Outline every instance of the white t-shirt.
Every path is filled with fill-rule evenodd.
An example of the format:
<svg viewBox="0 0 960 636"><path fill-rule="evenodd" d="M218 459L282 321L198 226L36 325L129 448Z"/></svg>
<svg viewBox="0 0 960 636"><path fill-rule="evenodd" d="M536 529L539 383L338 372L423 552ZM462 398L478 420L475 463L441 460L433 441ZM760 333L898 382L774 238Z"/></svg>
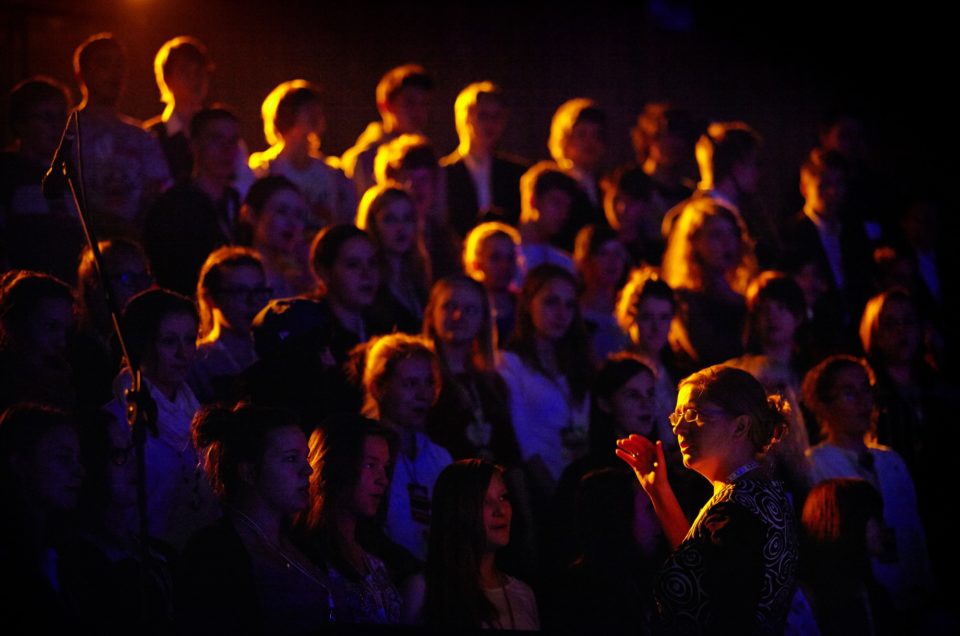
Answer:
<svg viewBox="0 0 960 636"><path fill-rule="evenodd" d="M483 628L526 631L539 631L540 625L536 600L532 589L525 583L508 575L506 586L490 589L484 589L484 593L498 611L498 621L492 625L484 625Z"/></svg>
<svg viewBox="0 0 960 636"><path fill-rule="evenodd" d="M402 451L398 454L389 489L386 525L386 534L394 541L411 552L418 559L426 561L430 515L430 505L433 487L440 473L447 466L452 463L452 458L448 451L432 442L426 434L417 431L416 436L417 455L413 460Z"/></svg>
<svg viewBox="0 0 960 636"><path fill-rule="evenodd" d="M571 396L566 378L550 378L527 366L515 353L507 351L502 353L498 370L510 390L510 410L516 435L524 461L529 462L539 456L556 484L567 465L584 454L586 450L589 425L590 400L588 395L578 402Z"/></svg>

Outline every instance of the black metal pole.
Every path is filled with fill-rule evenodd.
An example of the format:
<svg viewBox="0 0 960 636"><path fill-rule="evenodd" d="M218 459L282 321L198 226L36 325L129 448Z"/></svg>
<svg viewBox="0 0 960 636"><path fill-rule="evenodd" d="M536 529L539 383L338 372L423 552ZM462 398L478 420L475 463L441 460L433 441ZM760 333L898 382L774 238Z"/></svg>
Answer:
<svg viewBox="0 0 960 636"><path fill-rule="evenodd" d="M69 116L60 145L44 180L44 191L47 192L46 183L51 177L62 175L72 196L85 237L93 257L95 271L101 285L123 357L127 362L132 381L131 387L126 393L126 416L136 450L136 462L140 555L140 578L141 616L146 619L150 552L146 486L145 442L148 429L156 435L156 423L150 419L156 411L152 399L143 384L139 360L131 355L125 338L115 295L104 265L96 236L88 221L85 205L86 201L82 172L80 119L78 110L74 109ZM71 123L74 127L73 136L76 146L76 160L80 168L75 170L71 155L73 149L64 147L65 142L69 145ZM75 186L79 182L80 196Z"/></svg>

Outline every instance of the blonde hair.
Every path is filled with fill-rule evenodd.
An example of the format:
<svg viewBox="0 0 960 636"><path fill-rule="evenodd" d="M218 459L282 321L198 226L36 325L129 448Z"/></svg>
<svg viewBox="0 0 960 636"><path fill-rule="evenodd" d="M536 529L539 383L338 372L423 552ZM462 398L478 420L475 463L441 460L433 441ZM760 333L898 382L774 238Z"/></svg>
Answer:
<svg viewBox="0 0 960 636"><path fill-rule="evenodd" d="M279 112L282 101L289 95L297 91L303 91L307 99L320 101L320 87L306 80L300 79L295 79L281 83L272 90L264 100L261 106L261 114L263 122L264 137L271 146L276 145L282 141L282 132L277 128L278 119L284 116ZM291 113L294 117L296 113Z"/></svg>
<svg viewBox="0 0 960 636"><path fill-rule="evenodd" d="M440 392L441 380L439 362L431 342L422 336L416 336L403 333L395 333L372 339L367 346L363 374L363 384L365 395L362 414L373 419L381 419L380 402L386 382L392 377L401 361L418 357L425 359L429 362L435 385L433 400L435 402Z"/></svg>
<svg viewBox="0 0 960 636"><path fill-rule="evenodd" d="M494 221L489 221L478 225L470 230L464 241L462 259L465 272L473 279L482 282L483 274L476 265L481 249L488 239L496 237L504 237L512 241L515 247L520 246L521 240L519 232L513 227L505 223Z"/></svg>
<svg viewBox="0 0 960 636"><path fill-rule="evenodd" d="M551 121L550 133L548 141L548 148L552 157L562 169L573 167L571 163L566 157L564 148L573 128L578 121L583 111L587 109L594 109L599 110L598 104L593 100L586 98L574 98L562 104L555 112Z"/></svg>
<svg viewBox="0 0 960 636"><path fill-rule="evenodd" d="M702 272L693 249L693 240L698 232L702 230L709 218L722 218L732 223L738 235L740 246L740 255L738 263L725 274L726 281L736 293L743 295L757 268L752 242L742 217L736 212L705 196L690 203L683 210L672 229L662 263L662 274L665 281L674 289L683 288L695 290L702 290L703 283Z"/></svg>
<svg viewBox="0 0 960 636"><path fill-rule="evenodd" d="M408 253L403 255L403 264L407 273L415 277L414 282L419 292L425 297L429 292L432 271L431 262L423 238L423 225L415 211L415 206L407 190L392 180L370 187L364 194L358 206L356 222L357 227L366 231L373 240L380 258L381 272L386 281L389 267L379 232L379 216L393 202L404 200L408 202L414 210L416 229L414 246Z"/></svg>
<svg viewBox="0 0 960 636"><path fill-rule="evenodd" d="M454 106L455 124L456 130L462 145L464 141L469 138L468 119L470 114L475 107L481 96L488 95L500 99L502 95L500 87L489 81L473 82L465 87L457 96Z"/></svg>

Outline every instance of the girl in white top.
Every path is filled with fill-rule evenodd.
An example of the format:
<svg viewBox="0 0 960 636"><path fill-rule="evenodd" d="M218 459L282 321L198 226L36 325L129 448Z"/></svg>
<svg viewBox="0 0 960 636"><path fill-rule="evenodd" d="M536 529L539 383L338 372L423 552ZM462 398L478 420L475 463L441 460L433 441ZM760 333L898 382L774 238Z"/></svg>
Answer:
<svg viewBox="0 0 960 636"><path fill-rule="evenodd" d="M429 555L427 563L424 620L429 625L469 630L481 628L507 630L539 630L539 621L536 599L529 586L501 571L496 564L496 552L510 542L512 507L501 469L489 462L477 458L457 461L445 469L437 480L434 491Z"/></svg>
<svg viewBox="0 0 960 636"><path fill-rule="evenodd" d="M586 453L590 402L588 392L593 367L589 352L589 343L580 315L576 294L576 280L568 271L558 266L545 264L535 268L528 274L521 292L514 331L501 360L500 371L510 390L510 408L518 443L534 487L543 495L551 495L563 470L568 464Z"/></svg>
<svg viewBox="0 0 960 636"><path fill-rule="evenodd" d="M376 419L398 434L400 442L387 498L386 533L391 539L405 548L420 560L425 560L427 551L427 537L430 521L430 503L433 486L439 474L453 460L448 452L431 441L426 432L428 414L439 394L440 382L439 362L428 341L421 337L397 333L372 340L367 352L363 380L365 392L364 415Z"/></svg>
<svg viewBox="0 0 960 636"><path fill-rule="evenodd" d="M919 517L914 485L904 461L896 451L873 442L873 422L876 415L872 385L872 373L866 363L852 356L836 355L826 359L808 372L803 383L804 401L817 418L827 439L810 450L813 483L835 478L855 477L864 479L879 492L883 500L883 522L892 532L892 541L886 554L872 559L873 572L877 580L887 591L899 610L914 610L927 602L933 591L933 581L924 530Z"/></svg>
<svg viewBox="0 0 960 636"><path fill-rule="evenodd" d="M197 312L188 298L164 289L150 289L133 297L124 310L123 319L129 354L140 363L144 384L156 406L156 434L147 433L145 448L147 501L150 535L163 540L180 549L193 532L217 518L219 507L198 463L197 452L191 437L191 422L200 405L185 379L196 356ZM127 426L125 389L130 387L129 373L124 371L115 382L116 397L106 408L114 414L119 426Z"/></svg>

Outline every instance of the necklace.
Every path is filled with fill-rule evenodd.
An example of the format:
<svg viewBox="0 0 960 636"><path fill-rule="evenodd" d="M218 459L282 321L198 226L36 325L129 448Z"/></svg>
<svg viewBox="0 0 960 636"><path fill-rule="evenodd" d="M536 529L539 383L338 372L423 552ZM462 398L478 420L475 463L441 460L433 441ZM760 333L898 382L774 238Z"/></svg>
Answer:
<svg viewBox="0 0 960 636"><path fill-rule="evenodd" d="M235 507L228 508L250 527L258 536L263 541L264 545L281 557L284 562L287 569L294 569L302 575L317 584L327 594L329 613L329 620L333 623L334 611L334 605L333 596L325 583L305 566L296 559L292 558L275 543L269 539L259 524L247 515Z"/></svg>
<svg viewBox="0 0 960 636"><path fill-rule="evenodd" d="M735 481L746 473L759 467L759 463L753 460L736 469L727 476L726 482L731 483Z"/></svg>

